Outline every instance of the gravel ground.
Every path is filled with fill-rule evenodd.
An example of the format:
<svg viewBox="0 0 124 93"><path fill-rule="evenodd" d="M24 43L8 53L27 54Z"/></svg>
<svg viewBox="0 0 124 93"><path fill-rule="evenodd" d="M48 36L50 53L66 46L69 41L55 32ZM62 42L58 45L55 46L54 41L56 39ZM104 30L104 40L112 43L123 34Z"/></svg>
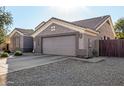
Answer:
<svg viewBox="0 0 124 93"><path fill-rule="evenodd" d="M10 73L6 76L7 78L7 85L9 85L20 86L18 85L25 86L117 86L124 85L124 59L122 58L107 58L107 60L102 62L96 63L88 63L75 60L69 59L63 62L61 62L53 63L36 67L19 71Z"/></svg>

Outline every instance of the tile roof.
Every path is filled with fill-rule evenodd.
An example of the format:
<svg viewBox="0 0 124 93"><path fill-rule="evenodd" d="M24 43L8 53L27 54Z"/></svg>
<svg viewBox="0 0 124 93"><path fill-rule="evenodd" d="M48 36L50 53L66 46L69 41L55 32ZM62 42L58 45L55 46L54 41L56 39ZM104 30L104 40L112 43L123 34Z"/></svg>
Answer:
<svg viewBox="0 0 124 93"><path fill-rule="evenodd" d="M32 29L26 29L18 28L14 28L23 34L26 35L30 35L35 31Z"/></svg>
<svg viewBox="0 0 124 93"><path fill-rule="evenodd" d="M88 28L91 29L96 30L97 27L103 23L106 19L110 17L111 16L107 15L105 16L97 17L83 20L76 21L72 22L72 23L76 25L84 28Z"/></svg>

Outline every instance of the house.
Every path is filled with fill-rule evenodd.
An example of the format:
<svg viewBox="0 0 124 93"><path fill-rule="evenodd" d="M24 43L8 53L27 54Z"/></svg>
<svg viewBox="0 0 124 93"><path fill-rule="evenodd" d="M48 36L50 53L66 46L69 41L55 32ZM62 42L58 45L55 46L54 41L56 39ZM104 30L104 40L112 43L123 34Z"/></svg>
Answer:
<svg viewBox="0 0 124 93"><path fill-rule="evenodd" d="M34 31L31 29L24 29L20 28L16 28L9 34L10 42L9 47L10 51L22 50L20 51L25 52L32 52L33 48L33 39L31 35Z"/></svg>
<svg viewBox="0 0 124 93"><path fill-rule="evenodd" d="M107 16L104 16L82 20L71 22L55 18L52 18L47 21L48 22L43 22L40 24L35 28L35 32L32 35L32 36L34 40L34 52L37 53L50 54L59 55L76 56L80 55L81 56L87 56L92 55L92 51L98 46L95 42L96 40L105 39L113 39L115 38L115 34L111 18L109 15L105 15Z"/></svg>

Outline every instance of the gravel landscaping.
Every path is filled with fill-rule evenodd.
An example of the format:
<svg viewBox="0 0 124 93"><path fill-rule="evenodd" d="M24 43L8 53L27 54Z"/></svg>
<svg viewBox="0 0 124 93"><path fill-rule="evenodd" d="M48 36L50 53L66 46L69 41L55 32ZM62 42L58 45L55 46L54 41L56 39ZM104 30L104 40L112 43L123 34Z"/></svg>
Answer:
<svg viewBox="0 0 124 93"><path fill-rule="evenodd" d="M124 59L122 58L107 58L106 61L101 62L97 63L89 63L70 59L66 60L63 62L58 62L40 66L32 68L14 72L7 74L7 85L21 86L25 85L26 86L63 86L105 86L117 86L124 85Z"/></svg>

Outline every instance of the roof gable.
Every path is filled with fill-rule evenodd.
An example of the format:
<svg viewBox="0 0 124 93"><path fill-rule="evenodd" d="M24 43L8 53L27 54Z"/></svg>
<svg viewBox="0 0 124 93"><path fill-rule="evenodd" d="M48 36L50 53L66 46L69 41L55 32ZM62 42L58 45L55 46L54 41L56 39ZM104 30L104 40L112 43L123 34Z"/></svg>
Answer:
<svg viewBox="0 0 124 93"><path fill-rule="evenodd" d="M99 32L94 31L91 29L81 27L74 24L70 22L66 21L56 18L52 18L50 19L42 26L32 34L33 37L37 36L40 32L47 28L47 27L53 23L60 25L65 27L79 32L84 33L95 35Z"/></svg>
<svg viewBox="0 0 124 93"><path fill-rule="evenodd" d="M51 35L57 34L68 33L75 33L79 31L74 30L64 26L56 24L57 23L53 23L47 27L37 35L40 36L38 35L42 36ZM55 27L53 32L51 29L51 27Z"/></svg>
<svg viewBox="0 0 124 93"><path fill-rule="evenodd" d="M9 35L9 37L11 37L16 33L17 33L23 36L23 35L27 35L27 36L32 34L34 31L31 29L27 29L15 28Z"/></svg>
<svg viewBox="0 0 124 93"><path fill-rule="evenodd" d="M23 36L23 34L17 30L15 28L9 35L9 37L11 37L16 33L17 33Z"/></svg>
<svg viewBox="0 0 124 93"><path fill-rule="evenodd" d="M108 20L106 20L99 25L96 29L98 32L99 30L102 26L105 26L103 25L107 22L109 25L113 34L114 34L115 37L116 35L116 33L115 33L112 21L111 17L109 17Z"/></svg>

